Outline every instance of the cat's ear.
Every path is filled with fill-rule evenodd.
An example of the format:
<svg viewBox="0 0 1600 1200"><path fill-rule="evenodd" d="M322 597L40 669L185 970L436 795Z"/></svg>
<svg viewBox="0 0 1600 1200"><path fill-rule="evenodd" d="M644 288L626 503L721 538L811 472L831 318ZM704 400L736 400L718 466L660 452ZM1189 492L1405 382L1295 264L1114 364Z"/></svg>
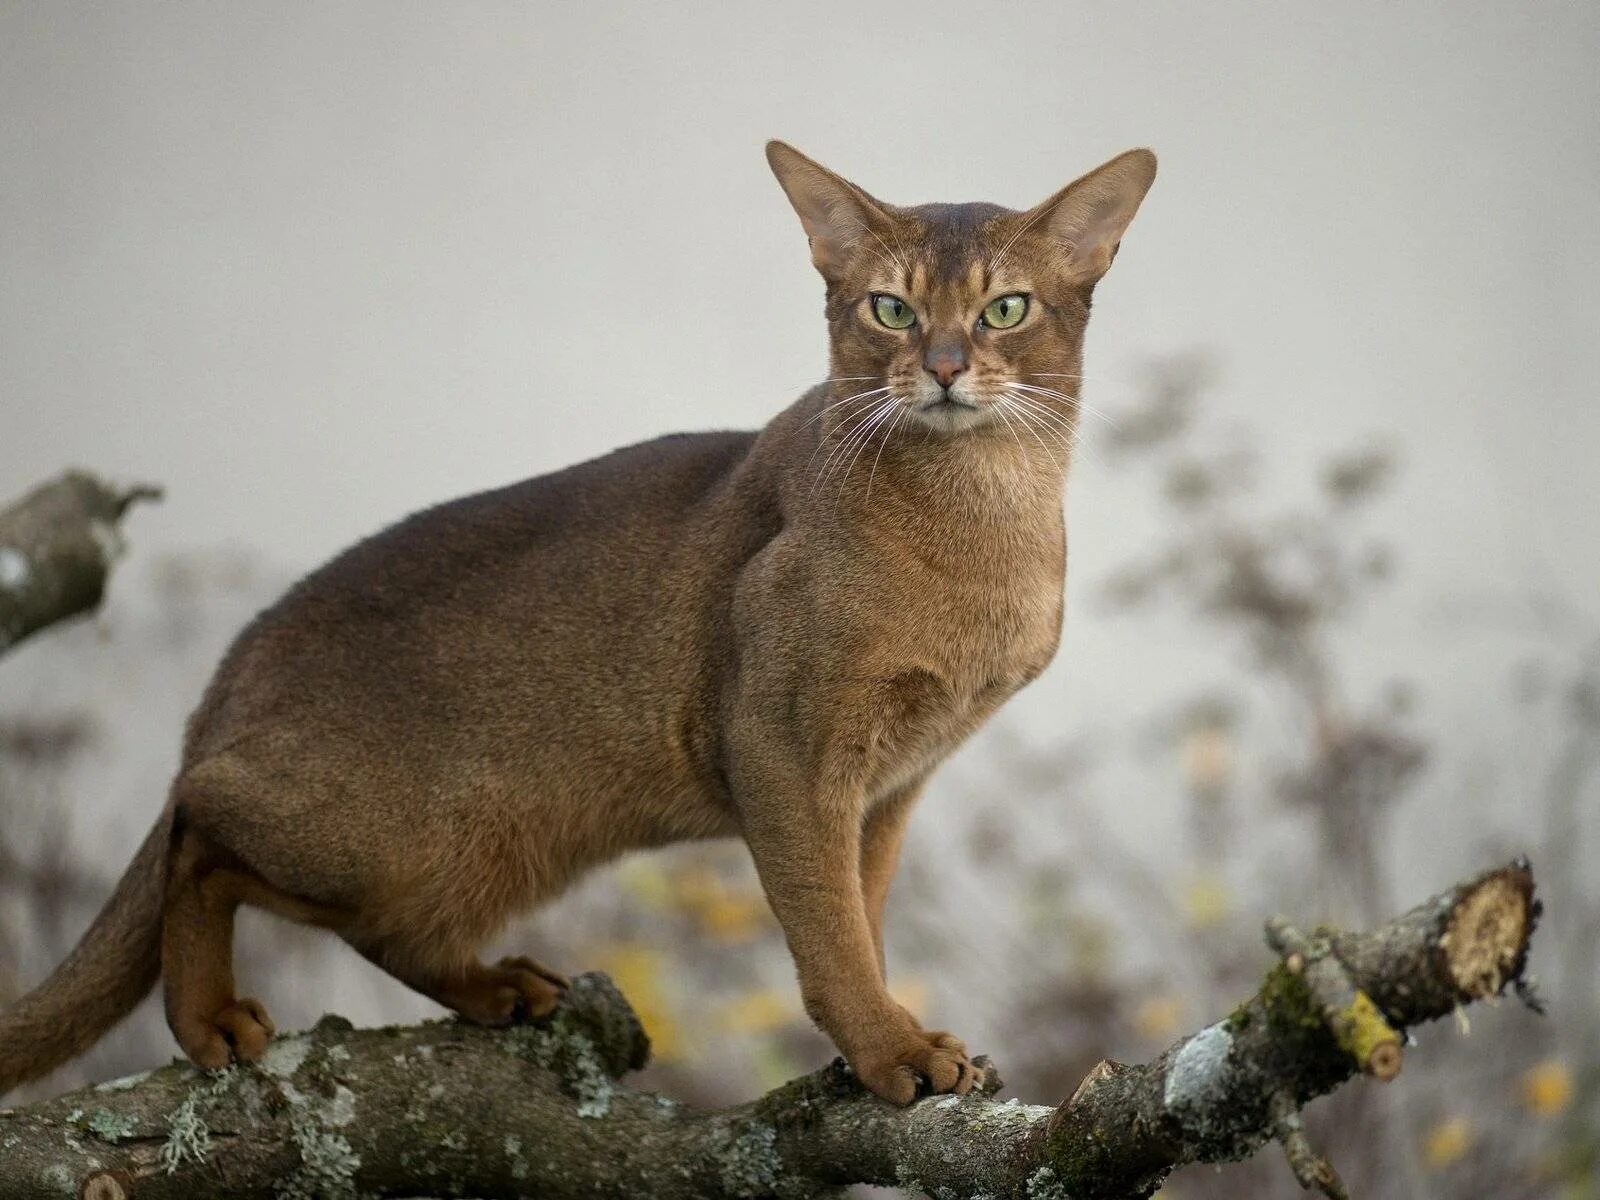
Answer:
<svg viewBox="0 0 1600 1200"><path fill-rule="evenodd" d="M813 263L827 281L838 279L862 238L888 238L893 224L883 205L860 188L832 172L785 143L775 140L766 143L767 160L799 217L809 240Z"/></svg>
<svg viewBox="0 0 1600 1200"><path fill-rule="evenodd" d="M1040 228L1051 238L1061 253L1065 272L1072 279L1091 284L1109 269L1123 235L1155 178L1158 160L1150 150L1141 148L1127 151L1078 179L1025 215L1023 228Z"/></svg>

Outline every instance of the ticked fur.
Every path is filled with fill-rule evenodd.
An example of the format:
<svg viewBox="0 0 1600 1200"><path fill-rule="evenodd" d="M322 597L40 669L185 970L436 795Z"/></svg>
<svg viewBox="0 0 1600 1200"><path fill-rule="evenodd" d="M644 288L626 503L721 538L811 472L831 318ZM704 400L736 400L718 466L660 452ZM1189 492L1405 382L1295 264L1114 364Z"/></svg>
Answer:
<svg viewBox="0 0 1600 1200"><path fill-rule="evenodd" d="M0 1017L0 1091L85 1047L162 975L169 1021L184 1052L204 1067L259 1055L273 1031L261 1004L235 996L231 963L234 910L246 903L329 928L398 978L474 1020L497 1024L547 1014L565 980L527 957L481 964L477 949L510 919L556 894L582 872L625 851L689 838L743 836L795 959L805 1005L874 1092L904 1103L919 1089L965 1092L975 1077L959 1039L921 1027L884 988L881 920L905 821L923 781L945 756L1052 659L1060 637L1065 546L1060 495L1076 425L1082 341L1091 295L1155 172L1152 155L1130 151L1025 213L982 204L892 208L778 142L768 156L804 227L826 287L831 376L754 433L675 435L418 514L352 548L299 583L235 641L189 725L182 765L160 823L78 951L40 988ZM1024 296L1026 315L1006 328L987 321L993 301Z"/></svg>

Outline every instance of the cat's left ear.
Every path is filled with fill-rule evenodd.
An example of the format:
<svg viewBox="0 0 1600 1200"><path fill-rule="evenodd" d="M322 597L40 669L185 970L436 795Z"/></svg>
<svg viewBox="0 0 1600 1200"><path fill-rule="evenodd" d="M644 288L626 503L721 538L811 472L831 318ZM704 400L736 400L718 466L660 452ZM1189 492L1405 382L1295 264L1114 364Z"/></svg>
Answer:
<svg viewBox="0 0 1600 1200"><path fill-rule="evenodd" d="M775 140L767 142L766 155L773 171L799 217L809 240L813 263L828 282L839 279L862 239L892 237L892 221L881 204L860 188L832 172L785 143Z"/></svg>
<svg viewBox="0 0 1600 1200"><path fill-rule="evenodd" d="M1155 178L1158 161L1152 151L1141 148L1125 152L1083 176L1023 216L1025 228L1042 228L1061 251L1065 272L1072 279L1086 283L1093 283L1108 271L1123 236Z"/></svg>

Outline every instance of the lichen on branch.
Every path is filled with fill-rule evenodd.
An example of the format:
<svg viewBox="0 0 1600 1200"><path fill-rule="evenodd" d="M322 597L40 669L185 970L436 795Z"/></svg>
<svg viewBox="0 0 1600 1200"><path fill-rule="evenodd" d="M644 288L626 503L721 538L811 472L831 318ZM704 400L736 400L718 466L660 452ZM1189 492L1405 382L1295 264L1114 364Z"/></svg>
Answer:
<svg viewBox="0 0 1600 1200"><path fill-rule="evenodd" d="M1520 983L1538 911L1528 864L1518 861L1441 894L1375 931L1320 930L1269 971L1259 991L1230 1014L1141 1065L1101 1064L1057 1107L996 1100L1000 1077L986 1064L982 1085L967 1097L930 1097L898 1109L866 1093L840 1061L740 1106L703 1112L618 1082L646 1062L649 1044L631 1008L604 975L580 976L548 1023L494 1032L451 1021L362 1031L335 1017L275 1042L261 1063L206 1075L182 1063L0 1114L0 1197L87 1197L104 1200L205 1196L303 1198L370 1196L788 1198L829 1195L856 1182L906 1187L940 1197L1052 1200L1147 1196L1176 1165L1242 1158L1278 1138L1302 1183L1342 1196L1335 1171L1309 1148L1298 1109L1366 1068L1367 1040L1338 1030L1307 976L1307 952L1338 967L1353 993L1367 997L1384 1028L1399 1032Z"/></svg>

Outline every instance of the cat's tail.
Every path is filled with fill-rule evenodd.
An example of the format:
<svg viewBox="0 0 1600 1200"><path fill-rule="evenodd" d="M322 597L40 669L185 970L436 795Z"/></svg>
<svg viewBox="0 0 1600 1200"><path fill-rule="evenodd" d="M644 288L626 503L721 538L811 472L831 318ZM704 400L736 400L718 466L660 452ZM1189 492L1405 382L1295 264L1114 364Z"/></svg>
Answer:
<svg viewBox="0 0 1600 1200"><path fill-rule="evenodd" d="M0 1012L0 1095L49 1071L86 1050L133 1009L153 987L160 973L160 936L167 861L172 831L172 810L169 805L146 838L106 904L69 956L40 986Z"/></svg>

